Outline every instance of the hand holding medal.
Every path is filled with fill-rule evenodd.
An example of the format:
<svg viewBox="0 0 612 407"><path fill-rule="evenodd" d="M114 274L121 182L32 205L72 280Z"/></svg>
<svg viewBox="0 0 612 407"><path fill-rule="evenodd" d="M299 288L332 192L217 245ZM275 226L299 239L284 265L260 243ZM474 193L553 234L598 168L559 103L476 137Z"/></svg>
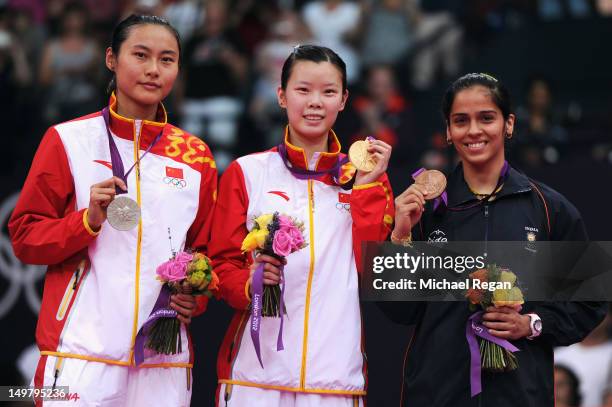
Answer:
<svg viewBox="0 0 612 407"><path fill-rule="evenodd" d="M445 175L441 171L420 169L413 174L414 183L395 199L396 214L395 215L395 227L393 233L400 241L410 234L411 230L420 220L425 209L426 201L436 199L443 195L446 188L447 183Z"/></svg>
<svg viewBox="0 0 612 407"><path fill-rule="evenodd" d="M113 177L96 184L92 185L90 189L90 200L88 209L87 220L90 227L95 231L99 230L101 226L107 218L107 213L109 205L113 202L116 194L116 188L120 188L124 191L128 190L125 184L119 177Z"/></svg>
<svg viewBox="0 0 612 407"><path fill-rule="evenodd" d="M348 153L350 161L358 170L354 185L361 185L371 183L376 181L386 172L391 153L392 147L383 141L374 139L373 137L367 137L366 140L359 140L352 144Z"/></svg>

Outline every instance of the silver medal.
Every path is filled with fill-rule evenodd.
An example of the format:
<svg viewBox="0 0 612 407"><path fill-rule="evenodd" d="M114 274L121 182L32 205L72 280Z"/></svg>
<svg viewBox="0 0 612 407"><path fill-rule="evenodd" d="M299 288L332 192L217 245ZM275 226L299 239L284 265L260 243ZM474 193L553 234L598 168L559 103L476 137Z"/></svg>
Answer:
<svg viewBox="0 0 612 407"><path fill-rule="evenodd" d="M119 196L110 203L107 209L107 219L110 225L117 230L124 231L130 230L137 226L140 220L141 214L141 210L138 204L130 198L126 196Z"/></svg>

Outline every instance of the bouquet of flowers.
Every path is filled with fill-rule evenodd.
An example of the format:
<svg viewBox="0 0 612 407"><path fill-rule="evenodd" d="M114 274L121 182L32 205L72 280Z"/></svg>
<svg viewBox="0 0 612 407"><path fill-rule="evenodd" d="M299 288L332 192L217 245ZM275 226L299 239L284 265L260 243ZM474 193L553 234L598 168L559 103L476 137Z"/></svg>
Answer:
<svg viewBox="0 0 612 407"><path fill-rule="evenodd" d="M499 307L503 306L518 307L524 303L524 299L521 289L516 285L517 281L516 275L508 269L499 267L495 265L490 265L486 268L478 270L470 274L469 278L478 280L482 283L490 283L492 287L504 285L511 288L497 288L493 290L473 288L476 284L472 284L466 295L470 303L470 309L476 312L479 306L483 310L492 305ZM506 345L507 341L496 338L487 338L480 335L477 331L480 341L479 347L482 369L492 372L501 372L515 370L518 366L516 357L510 349L514 348ZM482 311L472 315L472 320L475 329L487 329L480 326Z"/></svg>
<svg viewBox="0 0 612 407"><path fill-rule="evenodd" d="M290 254L307 246L303 234L304 224L291 217L276 212L272 214L264 214L255 218L253 227L243 241L241 248L242 252L253 251L282 259ZM262 316L269 317L280 317L280 325L277 343L277 352L284 349L282 338L283 322L283 316L286 312L283 299L284 291L284 280L283 269L281 265L281 284L273 286L263 286L263 273L264 263L260 263L252 277L252 294L250 331L257 357L263 369L263 363L261 357L259 338L259 330Z"/></svg>
<svg viewBox="0 0 612 407"><path fill-rule="evenodd" d="M253 227L244 239L241 248L242 252L248 252L253 251L281 259L296 251L308 246L303 236L304 224L291 217L276 212L272 214L264 214L259 216L254 219ZM262 303L262 316L267 317L279 317L281 312L280 306L281 290L279 286L266 286L263 288Z"/></svg>
<svg viewBox="0 0 612 407"><path fill-rule="evenodd" d="M144 359L144 347L159 353L168 355L182 352L182 347L180 331L180 321L176 318L177 312L169 307L171 294L181 293L193 295L205 295L210 298L218 289L219 280L212 268L210 259L203 254L196 252L183 251L176 254L169 260L161 264L156 271L157 279L163 283L162 289L154 307L149 317L137 335L135 349L135 361L138 366Z"/></svg>

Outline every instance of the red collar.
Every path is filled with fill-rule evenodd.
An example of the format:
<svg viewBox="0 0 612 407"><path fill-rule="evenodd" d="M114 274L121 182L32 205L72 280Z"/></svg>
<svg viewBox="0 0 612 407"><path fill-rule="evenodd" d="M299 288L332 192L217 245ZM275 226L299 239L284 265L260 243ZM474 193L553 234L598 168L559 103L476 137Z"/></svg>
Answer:
<svg viewBox="0 0 612 407"><path fill-rule="evenodd" d="M335 166L340 155L341 145L336 135L333 130L330 130L328 141L328 152L316 152L311 159L310 164L307 161L305 151L301 148L294 145L289 142L289 128L287 125L285 132L284 141L287 151L288 159L291 165L297 168L308 170L323 171L331 169Z"/></svg>
<svg viewBox="0 0 612 407"><path fill-rule="evenodd" d="M110 125L112 133L121 138L129 140L135 140L138 135L136 134L137 122L140 122L141 127L139 143L140 147L149 145L164 128L167 123L167 114L163 104L159 104L156 121L140 120L136 120L124 117L120 115L116 112L117 102L114 92L109 99Z"/></svg>

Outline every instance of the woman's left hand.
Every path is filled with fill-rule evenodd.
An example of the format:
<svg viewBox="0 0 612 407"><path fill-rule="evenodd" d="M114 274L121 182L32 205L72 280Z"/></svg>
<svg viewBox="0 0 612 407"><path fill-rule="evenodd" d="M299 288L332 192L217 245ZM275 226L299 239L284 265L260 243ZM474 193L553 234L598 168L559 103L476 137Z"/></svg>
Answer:
<svg viewBox="0 0 612 407"><path fill-rule="evenodd" d="M354 185L362 185L371 183L376 181L386 172L391 154L392 148L390 145L380 140L372 140L369 144L368 149L368 153L372 154L376 160L376 164L374 168L371 172L367 172L357 171L357 173Z"/></svg>
<svg viewBox="0 0 612 407"><path fill-rule="evenodd" d="M519 309L506 306L500 307L488 307L483 317L483 325L488 328L490 334L500 338L514 340L530 336L531 334L530 317L519 313Z"/></svg>
<svg viewBox="0 0 612 407"><path fill-rule="evenodd" d="M191 322L191 318L196 307L196 300L194 295L188 294L179 293L171 295L170 307L178 313L177 318L178 319L185 324L189 324Z"/></svg>

